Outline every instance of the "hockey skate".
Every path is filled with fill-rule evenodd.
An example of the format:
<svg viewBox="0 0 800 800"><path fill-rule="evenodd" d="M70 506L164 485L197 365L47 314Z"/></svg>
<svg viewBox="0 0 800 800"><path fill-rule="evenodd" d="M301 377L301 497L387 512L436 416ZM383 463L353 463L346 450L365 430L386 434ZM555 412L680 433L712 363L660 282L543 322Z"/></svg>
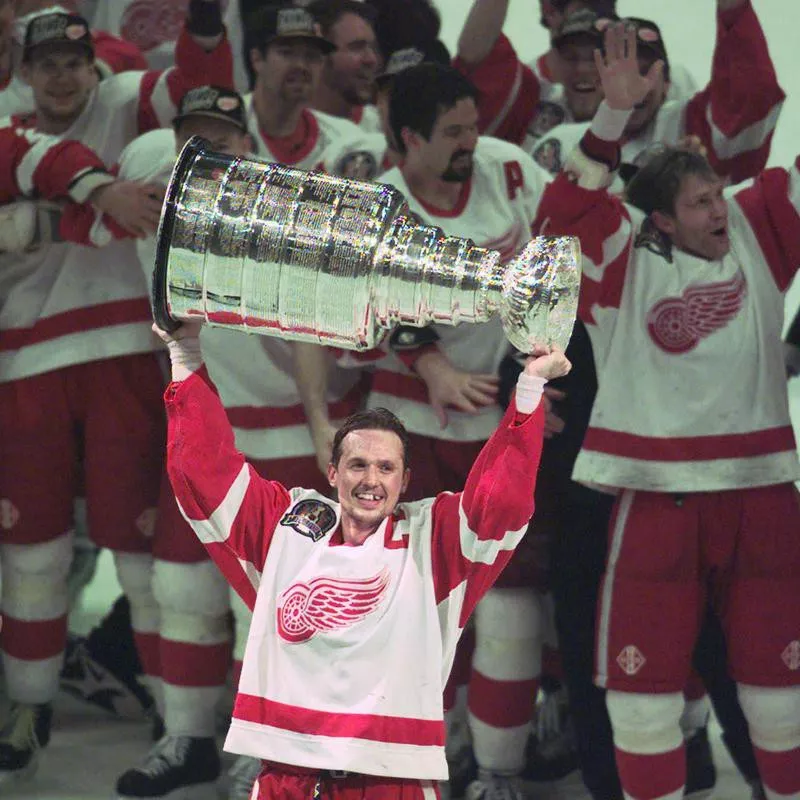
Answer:
<svg viewBox="0 0 800 800"><path fill-rule="evenodd" d="M478 778L467 787L464 800L528 800L527 795L521 785L518 777L498 775L479 770Z"/></svg>
<svg viewBox="0 0 800 800"><path fill-rule="evenodd" d="M116 792L118 800L147 800L151 798L161 800L218 800L216 782L219 777L221 769L219 754L214 739L172 736L166 735L150 751L141 765L125 772L117 781Z"/></svg>
<svg viewBox="0 0 800 800"><path fill-rule="evenodd" d="M0 784L30 777L35 773L38 766L40 750L49 743L52 717L52 707L48 704L36 705L17 703L11 703L0 733Z"/></svg>

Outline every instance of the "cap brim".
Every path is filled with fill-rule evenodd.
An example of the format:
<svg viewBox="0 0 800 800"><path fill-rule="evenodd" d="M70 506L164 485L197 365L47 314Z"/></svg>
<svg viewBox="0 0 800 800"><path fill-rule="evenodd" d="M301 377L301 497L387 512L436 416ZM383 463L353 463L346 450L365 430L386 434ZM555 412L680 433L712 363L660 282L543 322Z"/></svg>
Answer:
<svg viewBox="0 0 800 800"><path fill-rule="evenodd" d="M173 120L173 127L175 128L182 122L187 119L200 117L218 120L225 122L237 128L243 133L249 133L246 125L240 123L223 113L215 112L211 110L197 110L176 116Z"/></svg>
<svg viewBox="0 0 800 800"><path fill-rule="evenodd" d="M46 49L54 50L58 49L71 50L80 50L95 58L95 50L93 45L84 41L54 40L52 41L47 41L26 47L23 51L22 60L26 61L30 60L35 53L41 50Z"/></svg>
<svg viewBox="0 0 800 800"><path fill-rule="evenodd" d="M302 40L307 41L317 46L324 54L328 54L337 49L333 43L322 37L309 34L284 34L273 37L269 43L278 42L282 41L287 42Z"/></svg>
<svg viewBox="0 0 800 800"><path fill-rule="evenodd" d="M588 40L598 47L602 47L603 41L603 37L601 33L593 29L582 31L574 31L563 34L556 37L552 40L552 46L556 49L573 40L582 39Z"/></svg>

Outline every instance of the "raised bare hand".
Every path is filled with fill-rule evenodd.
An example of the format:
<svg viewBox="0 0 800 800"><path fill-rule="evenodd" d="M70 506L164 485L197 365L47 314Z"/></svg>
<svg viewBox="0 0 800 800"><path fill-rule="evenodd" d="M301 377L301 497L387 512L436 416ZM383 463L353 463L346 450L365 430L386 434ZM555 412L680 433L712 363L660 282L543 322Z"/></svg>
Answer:
<svg viewBox="0 0 800 800"><path fill-rule="evenodd" d="M604 53L595 49L594 58L603 89L606 103L613 109L622 110L632 109L645 98L657 83L664 69L664 64L661 59L651 66L646 75L641 75L637 55L637 32L635 27L623 21L609 25L604 34Z"/></svg>

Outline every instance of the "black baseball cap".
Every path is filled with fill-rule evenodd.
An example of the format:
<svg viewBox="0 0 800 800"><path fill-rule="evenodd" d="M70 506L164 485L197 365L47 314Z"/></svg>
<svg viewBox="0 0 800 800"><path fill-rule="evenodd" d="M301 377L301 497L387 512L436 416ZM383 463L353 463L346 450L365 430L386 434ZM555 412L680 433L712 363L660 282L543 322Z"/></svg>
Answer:
<svg viewBox="0 0 800 800"><path fill-rule="evenodd" d="M438 39L427 42L399 49L391 53L386 60L382 72L375 77L378 85L385 85L389 79L408 68L414 67L423 62L436 63L449 66L452 61L447 47Z"/></svg>
<svg viewBox="0 0 800 800"><path fill-rule="evenodd" d="M564 19L558 31L552 40L552 45L557 49L572 39L580 38L589 39L598 47L602 47L604 33L610 24L618 20L617 16L602 16L591 10L583 8L575 11Z"/></svg>
<svg viewBox="0 0 800 800"><path fill-rule="evenodd" d="M269 6L262 9L253 16L251 24L256 28L255 32L263 44L267 45L277 41L290 41L300 39L306 40L315 44L326 54L337 49L334 44L319 34L313 17L309 11L304 8L292 6Z"/></svg>
<svg viewBox="0 0 800 800"><path fill-rule="evenodd" d="M38 16L31 20L26 29L23 50L23 61L29 60L34 50L40 47L50 45L64 45L73 46L86 52L90 57L94 58L94 46L89 25L85 18L76 14L57 12Z"/></svg>
<svg viewBox="0 0 800 800"><path fill-rule="evenodd" d="M185 93L180 102L177 116L173 119L173 126L177 127L185 118L199 116L226 121L232 123L244 133L248 133L244 101L238 93L230 89L211 85L206 85L191 89Z"/></svg>

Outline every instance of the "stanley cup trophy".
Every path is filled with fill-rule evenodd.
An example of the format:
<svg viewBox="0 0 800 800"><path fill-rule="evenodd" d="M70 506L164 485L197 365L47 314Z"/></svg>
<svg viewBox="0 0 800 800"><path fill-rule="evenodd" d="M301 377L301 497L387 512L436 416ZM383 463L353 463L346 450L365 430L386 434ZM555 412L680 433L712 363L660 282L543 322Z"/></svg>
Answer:
<svg viewBox="0 0 800 800"><path fill-rule="evenodd" d="M153 314L160 328L173 332L183 321L198 320L210 325L357 350L371 349L396 325L483 323L498 314L509 342L527 354L537 343L566 347L574 324L580 277L580 252L576 238L535 237L515 259L503 265L499 253L478 247L470 240L446 236L440 229L417 223L400 192L388 185L355 181L207 151L203 140L196 136L184 147L170 180L160 226L153 287Z"/></svg>

